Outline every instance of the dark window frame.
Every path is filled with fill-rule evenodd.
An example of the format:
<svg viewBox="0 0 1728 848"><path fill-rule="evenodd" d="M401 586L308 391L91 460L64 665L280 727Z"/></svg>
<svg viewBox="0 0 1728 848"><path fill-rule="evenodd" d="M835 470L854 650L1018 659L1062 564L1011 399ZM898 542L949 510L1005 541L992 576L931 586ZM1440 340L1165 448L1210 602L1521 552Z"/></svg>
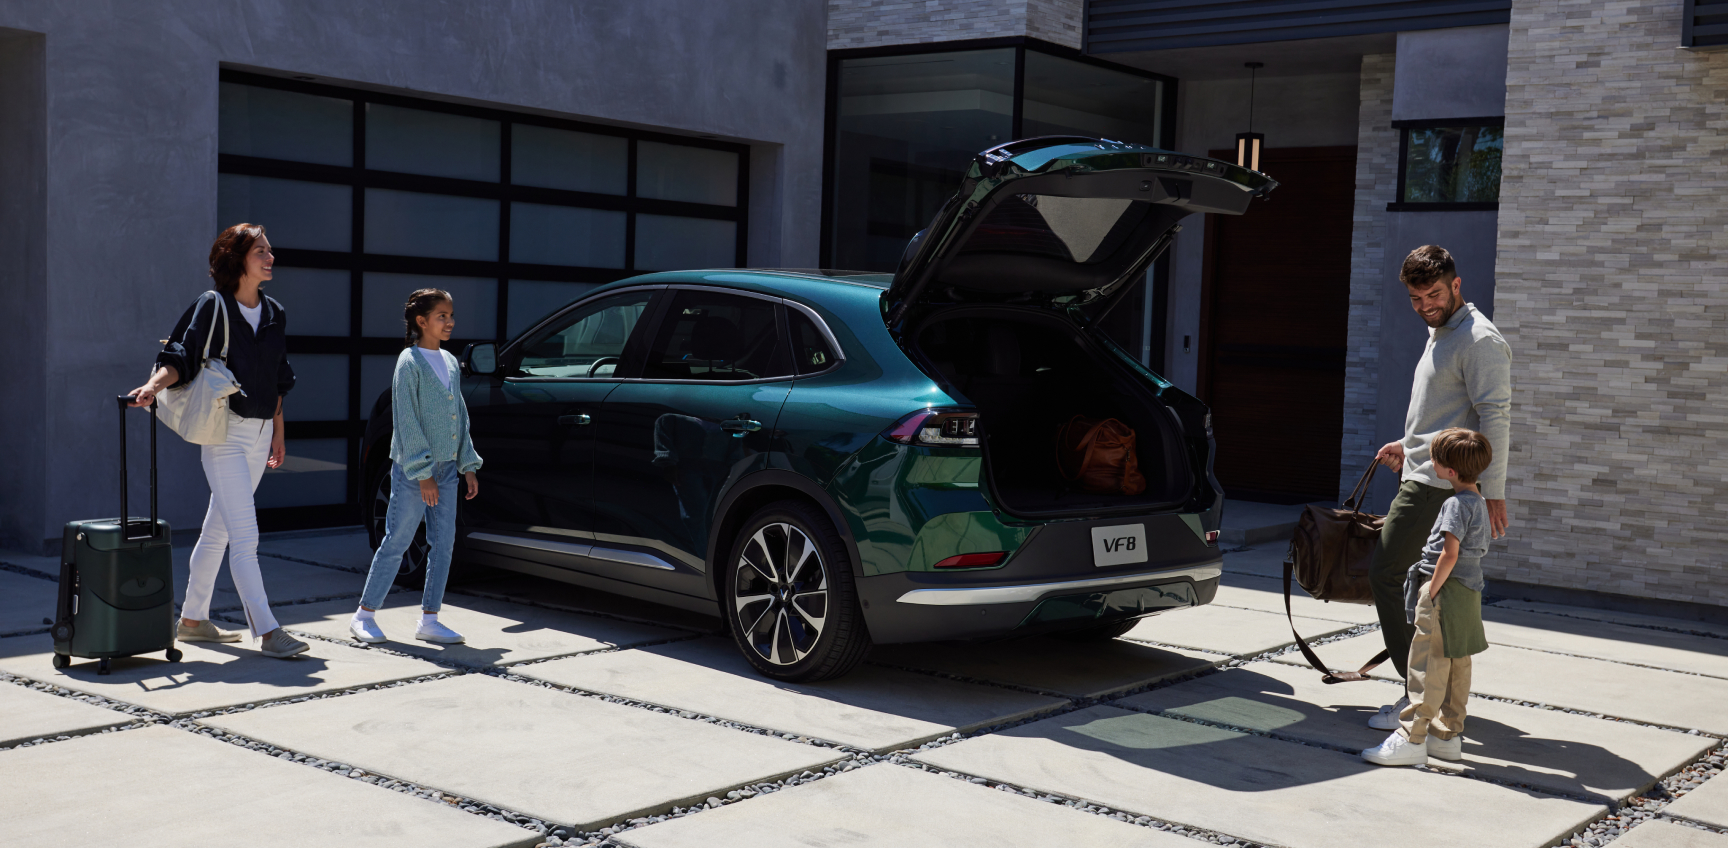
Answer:
<svg viewBox="0 0 1728 848"><path fill-rule="evenodd" d="M1695 50L1715 50L1728 49L1728 3L1723 0L1683 0L1681 48ZM1705 23L1705 18L1718 19Z"/></svg>
<svg viewBox="0 0 1728 848"><path fill-rule="evenodd" d="M396 354L402 349L400 341L363 336L364 274L370 272L489 278L497 282L495 328L490 336L453 339L448 346L455 351L472 342L508 342L509 281L514 280L604 284L647 273L635 267L635 233L639 213L735 221L735 267L747 266L750 146L718 140L570 120L528 113L392 94L224 68L218 73L221 82L348 100L352 103L353 157L348 167L218 153L217 173L288 179L351 186L351 248L346 252L285 248L274 250L280 267L349 271L350 326L348 336L288 336L288 354L343 354L348 356L348 418L340 421L292 421L287 429L293 439L346 439L347 470L346 503L259 509L260 528L266 531L349 525L364 522L364 473L360 451L373 399L361 397L362 356ZM499 258L495 261L442 259L365 253L365 194L368 187L499 200ZM500 174L496 182L379 171L365 168L366 105L370 103L492 120L500 123ZM627 141L626 194L612 195L513 185L511 179L512 128L516 123L623 138ZM510 213L514 201L625 212L624 267L615 269L517 263L509 261ZM638 145L644 141L726 151L738 156L736 204L728 206L644 198L637 196Z"/></svg>
<svg viewBox="0 0 1728 848"><path fill-rule="evenodd" d="M1399 132L1398 172L1395 193L1396 198L1404 198L1406 189L1410 134L1411 130L1463 127L1505 126L1505 116L1485 116L1468 118L1405 120L1393 121L1390 126ZM1497 211L1500 205L1498 201L1438 202L1405 202L1400 199L1387 203L1386 210L1396 212L1422 212L1445 211L1456 212L1479 211Z"/></svg>

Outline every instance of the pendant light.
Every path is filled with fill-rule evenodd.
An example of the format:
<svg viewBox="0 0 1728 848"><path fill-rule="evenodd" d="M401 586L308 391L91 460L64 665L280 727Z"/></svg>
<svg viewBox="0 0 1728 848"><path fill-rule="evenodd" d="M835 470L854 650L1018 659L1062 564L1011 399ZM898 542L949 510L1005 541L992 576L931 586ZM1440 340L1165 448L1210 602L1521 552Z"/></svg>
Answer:
<svg viewBox="0 0 1728 848"><path fill-rule="evenodd" d="M1240 133L1236 136L1237 165L1256 171L1260 171L1260 162L1264 139L1263 134L1253 132L1253 118L1256 71L1265 65L1260 62L1247 62L1243 65L1251 72L1250 96L1248 124L1248 132Z"/></svg>

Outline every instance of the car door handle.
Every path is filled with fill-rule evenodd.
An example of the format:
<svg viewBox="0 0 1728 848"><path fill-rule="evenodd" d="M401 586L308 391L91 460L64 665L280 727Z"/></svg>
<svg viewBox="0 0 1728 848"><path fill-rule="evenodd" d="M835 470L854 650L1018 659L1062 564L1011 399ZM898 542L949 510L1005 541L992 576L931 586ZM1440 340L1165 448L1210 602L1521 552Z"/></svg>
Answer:
<svg viewBox="0 0 1728 848"><path fill-rule="evenodd" d="M747 433L760 431L762 427L761 422L740 417L721 422L721 428L726 431L731 432L735 438L743 438Z"/></svg>
<svg viewBox="0 0 1728 848"><path fill-rule="evenodd" d="M579 426L591 424L591 416L587 414L582 414L578 414L562 415L556 420L560 426Z"/></svg>

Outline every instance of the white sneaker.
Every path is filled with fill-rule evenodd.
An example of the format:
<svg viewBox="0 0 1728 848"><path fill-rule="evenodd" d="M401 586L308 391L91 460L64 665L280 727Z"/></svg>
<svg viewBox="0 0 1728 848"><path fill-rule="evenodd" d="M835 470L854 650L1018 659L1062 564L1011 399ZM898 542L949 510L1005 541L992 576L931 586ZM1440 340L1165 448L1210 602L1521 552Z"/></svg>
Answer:
<svg viewBox="0 0 1728 848"><path fill-rule="evenodd" d="M1426 742L1428 756L1451 762L1458 762L1462 760L1461 746L1463 737L1459 735L1449 739L1441 739L1430 734Z"/></svg>
<svg viewBox="0 0 1728 848"><path fill-rule="evenodd" d="M375 619L351 619L348 628L352 637L356 640L365 643L381 643L387 641L386 637L377 623Z"/></svg>
<svg viewBox="0 0 1728 848"><path fill-rule="evenodd" d="M1382 706L1378 712L1368 720L1368 726L1373 729L1382 730L1397 730L1400 726L1400 715L1403 709L1409 705L1408 695L1402 697L1394 704Z"/></svg>
<svg viewBox="0 0 1728 848"><path fill-rule="evenodd" d="M459 633L437 621L422 623L418 627L414 638L424 641L445 644L460 644L465 641L464 637Z"/></svg>
<svg viewBox="0 0 1728 848"><path fill-rule="evenodd" d="M1427 761L1428 755L1427 743L1415 744L1406 739L1401 732L1394 731L1379 747L1365 749L1360 753L1363 759L1376 765L1397 766L1424 765Z"/></svg>

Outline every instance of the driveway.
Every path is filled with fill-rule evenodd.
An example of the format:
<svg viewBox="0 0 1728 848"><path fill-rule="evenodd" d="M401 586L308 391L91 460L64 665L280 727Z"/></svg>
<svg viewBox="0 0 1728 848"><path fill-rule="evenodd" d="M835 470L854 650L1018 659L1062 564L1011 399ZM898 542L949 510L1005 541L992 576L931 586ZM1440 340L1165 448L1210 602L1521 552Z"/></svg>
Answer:
<svg viewBox="0 0 1728 848"><path fill-rule="evenodd" d="M1225 582L1213 606L1148 619L1117 641L1087 645L1054 641L882 646L851 676L821 684L781 684L754 675L711 618L522 576L481 573L450 587L444 619L469 637L460 647L399 640L368 648L346 638L368 556L363 533L267 538L261 559L279 620L313 644L308 654L286 662L259 657L250 644L186 644L182 663L134 657L98 678L92 661L54 671L43 617L52 614L54 560L0 554L0 825L6 845L54 845L120 837L132 847L198 844L402 846L831 846L1255 845L1324 848L1386 845L1539 847L1559 844L1728 848L1728 778L1717 778L1728 750L1728 626L1500 599L1485 609L1491 651L1478 659L1463 761L1400 770L1369 767L1353 753L1384 738L1363 722L1400 691L1388 678L1327 687L1290 646L1274 542L1227 553ZM1372 609L1302 598L1295 599L1296 624L1331 665L1354 668L1376 650ZM379 617L388 635L409 634L419 594L396 592ZM219 587L215 615L238 625L238 604Z"/></svg>

